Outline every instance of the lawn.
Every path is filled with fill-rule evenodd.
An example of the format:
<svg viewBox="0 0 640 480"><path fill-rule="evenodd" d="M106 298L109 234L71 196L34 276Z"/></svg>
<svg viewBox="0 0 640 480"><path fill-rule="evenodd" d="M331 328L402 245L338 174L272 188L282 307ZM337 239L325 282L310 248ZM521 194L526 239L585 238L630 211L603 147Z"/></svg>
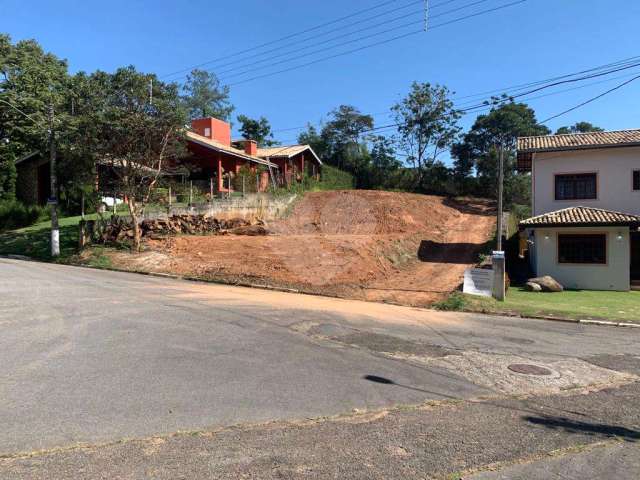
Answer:
<svg viewBox="0 0 640 480"><path fill-rule="evenodd" d="M50 235L51 221L47 220L28 227L0 233L0 256L9 254L26 256L38 260L49 261L53 260L50 254ZM60 236L60 243L61 255L54 261L62 263L74 262L77 258L77 252L80 216L59 218ZM103 250L101 247L94 247L83 263L98 267L107 267L109 262L107 257L102 254ZM84 217L89 220L95 219L98 215L94 214Z"/></svg>
<svg viewBox="0 0 640 480"><path fill-rule="evenodd" d="M476 311L495 313L513 313L525 316L554 316L575 319L594 319L616 321L628 321L640 322L640 291L622 292L598 291L578 291L570 290L559 293L542 293L528 292L521 288L511 288L507 293L505 303L498 302L491 298L474 296L457 293L451 298L438 306L442 308Z"/></svg>

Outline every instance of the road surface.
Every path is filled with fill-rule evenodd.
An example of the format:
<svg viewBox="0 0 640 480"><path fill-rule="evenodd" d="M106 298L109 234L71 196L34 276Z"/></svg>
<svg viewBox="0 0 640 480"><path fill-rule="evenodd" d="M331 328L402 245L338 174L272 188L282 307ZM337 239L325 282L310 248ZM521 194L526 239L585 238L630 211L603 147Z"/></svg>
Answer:
<svg viewBox="0 0 640 480"><path fill-rule="evenodd" d="M496 396L498 386L477 381L472 364L441 362L451 358L519 358L559 368L567 362L594 359L595 364L618 371L617 364L639 356L640 329L627 329L444 312L190 282L154 277L0 258L0 363L3 372L0 381L0 454L10 457L28 452L84 445L112 444L118 441L274 421L298 420L415 405L430 401L461 401ZM412 361L412 356L433 359L433 363ZM613 370L598 370L584 375L600 375Z"/></svg>

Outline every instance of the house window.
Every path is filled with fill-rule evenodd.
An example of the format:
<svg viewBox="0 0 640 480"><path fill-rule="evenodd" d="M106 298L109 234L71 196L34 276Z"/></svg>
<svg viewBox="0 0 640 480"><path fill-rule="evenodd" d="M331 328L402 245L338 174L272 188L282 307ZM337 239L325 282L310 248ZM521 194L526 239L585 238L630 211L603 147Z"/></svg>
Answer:
<svg viewBox="0 0 640 480"><path fill-rule="evenodd" d="M590 234L586 235L570 234L562 234L558 236L558 263L577 264L606 264L606 234Z"/></svg>
<svg viewBox="0 0 640 480"><path fill-rule="evenodd" d="M589 173L587 174L564 174L555 176L555 200L570 200L593 199L597 198L597 173Z"/></svg>
<svg viewBox="0 0 640 480"><path fill-rule="evenodd" d="M636 191L640 191L640 170L637 170L633 171L633 190Z"/></svg>

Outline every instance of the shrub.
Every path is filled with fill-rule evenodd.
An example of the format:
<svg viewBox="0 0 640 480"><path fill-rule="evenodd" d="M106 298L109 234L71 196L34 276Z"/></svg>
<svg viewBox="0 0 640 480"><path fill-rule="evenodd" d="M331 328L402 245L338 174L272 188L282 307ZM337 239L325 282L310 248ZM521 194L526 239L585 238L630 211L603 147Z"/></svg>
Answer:
<svg viewBox="0 0 640 480"><path fill-rule="evenodd" d="M432 306L437 310L450 311L462 311L466 306L466 300L460 292L455 292L446 299L442 301L436 303Z"/></svg>
<svg viewBox="0 0 640 480"><path fill-rule="evenodd" d="M347 190L355 188L355 177L351 174L329 165L325 165L322 167L321 182L316 186L323 190Z"/></svg>
<svg viewBox="0 0 640 480"><path fill-rule="evenodd" d="M38 220L48 218L48 209L36 205L28 206L16 201L0 202L0 231L26 227L35 224Z"/></svg>

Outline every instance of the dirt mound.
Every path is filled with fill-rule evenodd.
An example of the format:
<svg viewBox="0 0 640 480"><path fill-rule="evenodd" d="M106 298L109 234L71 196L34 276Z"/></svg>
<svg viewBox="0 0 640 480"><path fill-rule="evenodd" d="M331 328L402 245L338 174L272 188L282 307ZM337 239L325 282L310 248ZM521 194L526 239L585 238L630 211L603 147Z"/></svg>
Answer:
<svg viewBox="0 0 640 480"><path fill-rule="evenodd" d="M274 235L253 237L227 236L180 236L166 240L150 240L147 244L150 249L161 252L168 252L171 259L164 268L169 272L231 282L263 284L297 289L308 292L413 305L427 305L442 298L460 284L464 270L476 261L478 251L490 236L495 224L490 202L469 199L456 201L442 197L379 191L333 191L306 194L295 206L286 218L265 226Z"/></svg>
<svg viewBox="0 0 640 480"><path fill-rule="evenodd" d="M455 202L448 202L441 197L392 192L355 190L349 191L316 192L307 194L294 208L290 215L284 220L272 225L274 231L285 234L374 234L379 235L405 233L416 233L440 224L461 213L454 205Z"/></svg>

